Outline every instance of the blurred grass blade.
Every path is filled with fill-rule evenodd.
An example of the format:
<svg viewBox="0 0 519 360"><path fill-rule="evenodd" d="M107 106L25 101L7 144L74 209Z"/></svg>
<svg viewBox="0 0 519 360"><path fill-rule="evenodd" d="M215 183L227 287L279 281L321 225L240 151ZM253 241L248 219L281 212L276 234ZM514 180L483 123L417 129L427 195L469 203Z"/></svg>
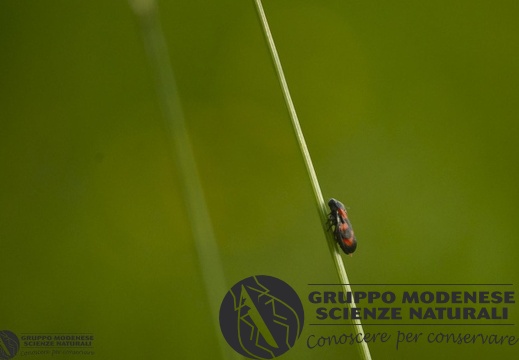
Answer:
<svg viewBox="0 0 519 360"><path fill-rule="evenodd" d="M318 206L318 210L324 230L326 234L328 246L336 267L339 278L344 292L352 292L345 268L340 253L337 249L335 241L330 231L327 231L326 223L328 210L324 201L320 187L304 137L290 94L283 70L268 23L261 1L262 0L254 0L263 31L267 41L270 52L282 91L290 116L294 130L304 161L312 186L316 201ZM371 359L369 348L366 342L357 343L362 359L367 360ZM360 319L353 320L355 332L358 334L364 334ZM352 302L349 308L356 308L356 304Z"/></svg>
<svg viewBox="0 0 519 360"><path fill-rule="evenodd" d="M211 223L186 126L174 76L165 39L160 23L156 4L154 0L130 0L130 4L138 17L141 30L151 66L154 72L157 89L164 117L171 141L172 152L180 172L182 192L195 244L205 288L209 302L214 330L219 342L221 359L228 359L237 356L225 342L219 327L219 304L227 290L222 266Z"/></svg>

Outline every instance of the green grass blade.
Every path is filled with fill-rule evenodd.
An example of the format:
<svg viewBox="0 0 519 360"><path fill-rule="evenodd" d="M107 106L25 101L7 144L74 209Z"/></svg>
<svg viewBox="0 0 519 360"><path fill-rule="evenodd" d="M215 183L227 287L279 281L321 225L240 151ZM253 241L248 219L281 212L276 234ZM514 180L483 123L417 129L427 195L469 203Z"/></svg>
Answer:
<svg viewBox="0 0 519 360"><path fill-rule="evenodd" d="M155 76L157 89L172 148L172 152L180 173L182 192L194 240L204 284L210 307L212 320L215 332L219 342L219 351L222 359L241 358L231 350L221 335L219 324L219 305L223 296L226 292L226 283L217 245L204 196L201 183L186 126L184 116L177 89L176 82L170 62L168 50L157 12L157 7L154 0L130 0L130 4L138 17L150 64Z"/></svg>
<svg viewBox="0 0 519 360"><path fill-rule="evenodd" d="M342 258L338 250L332 235L326 228L327 216L328 210L324 201L317 177L299 122L295 108L293 104L289 90L271 32L268 23L261 1L262 0L254 0L263 31L267 41L270 52L285 101L292 123L295 134L303 157L307 172L311 182L323 228L326 234L328 246L334 262L344 292L352 292ZM357 343L360 354L363 360L371 360L369 348L366 342ZM355 332L358 334L364 334L360 319L353 320ZM352 302L349 308L356 308L356 304Z"/></svg>

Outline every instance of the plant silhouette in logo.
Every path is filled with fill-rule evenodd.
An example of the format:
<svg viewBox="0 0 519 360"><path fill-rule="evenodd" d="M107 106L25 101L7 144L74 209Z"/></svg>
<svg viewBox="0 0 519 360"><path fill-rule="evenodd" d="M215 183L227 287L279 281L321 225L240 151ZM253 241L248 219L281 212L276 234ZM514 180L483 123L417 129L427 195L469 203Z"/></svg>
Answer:
<svg viewBox="0 0 519 360"><path fill-rule="evenodd" d="M284 353L293 347L302 332L304 320L304 314L302 304L297 294L288 284L274 277L260 275L247 278L234 285L224 298L220 310L220 325L224 336L233 349L245 356L255 359L272 359Z"/></svg>
<svg viewBox="0 0 519 360"><path fill-rule="evenodd" d="M20 345L18 337L13 332L6 330L2 330L4 331L0 331L0 359L4 360L5 359L10 359L14 357L17 353Z"/></svg>

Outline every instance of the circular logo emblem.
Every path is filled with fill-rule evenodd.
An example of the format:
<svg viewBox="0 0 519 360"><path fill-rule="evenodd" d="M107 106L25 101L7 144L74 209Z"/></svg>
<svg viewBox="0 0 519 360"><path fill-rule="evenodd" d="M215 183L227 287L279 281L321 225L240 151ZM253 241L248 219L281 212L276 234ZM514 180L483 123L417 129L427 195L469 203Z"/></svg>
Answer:
<svg viewBox="0 0 519 360"><path fill-rule="evenodd" d="M20 345L19 339L13 332L5 330L0 330L0 359L4 360L5 359L10 359L14 357L17 353L19 349Z"/></svg>
<svg viewBox="0 0 519 360"><path fill-rule="evenodd" d="M224 298L221 305L219 317L222 334L233 349L245 357L256 359L271 359L283 354L293 347L302 332L304 320L304 313L302 303L296 292L286 283L274 277L261 275L246 278L234 285Z"/></svg>

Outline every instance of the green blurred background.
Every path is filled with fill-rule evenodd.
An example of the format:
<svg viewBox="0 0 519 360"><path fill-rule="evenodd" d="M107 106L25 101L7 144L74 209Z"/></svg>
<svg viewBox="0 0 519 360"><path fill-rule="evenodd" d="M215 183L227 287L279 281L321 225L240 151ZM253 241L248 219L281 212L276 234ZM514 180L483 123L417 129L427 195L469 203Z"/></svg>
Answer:
<svg viewBox="0 0 519 360"><path fill-rule="evenodd" d="M198 257L182 194L181 179L169 142L137 19L125 1L26 1L4 0L0 2L0 267L3 291L0 300L0 328L17 332L93 332L97 359L216 359L220 333L214 330ZM352 283L516 283L518 279L518 165L519 3L515 1L415 1L386 2L265 0L264 5L325 198L334 197L346 203L360 246L353 257L343 257ZM314 308L305 299L313 283L330 283L338 280L323 234L313 195L252 1L193 1L159 2L161 20L214 231L227 287L246 277L260 273L278 277L291 284L303 298L309 322ZM458 345L406 345L397 352L392 345L370 344L373 359L517 359L518 346ZM355 347L340 346L310 351L305 343L309 334L345 333L346 328L323 329L307 326L295 348L282 359L358 358ZM517 326L473 328L436 326L411 330L519 334ZM397 331L386 327L370 326L369 331ZM511 322L518 322L515 304L511 311Z"/></svg>

